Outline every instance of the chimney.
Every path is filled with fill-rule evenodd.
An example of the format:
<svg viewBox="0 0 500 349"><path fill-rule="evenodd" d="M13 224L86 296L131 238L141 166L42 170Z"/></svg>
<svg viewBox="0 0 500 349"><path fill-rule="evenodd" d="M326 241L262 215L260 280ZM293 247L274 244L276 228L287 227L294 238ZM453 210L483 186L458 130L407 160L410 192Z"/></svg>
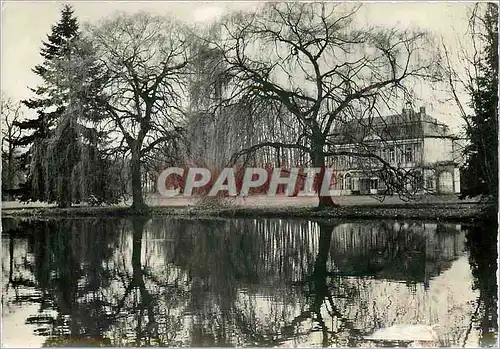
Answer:
<svg viewBox="0 0 500 349"><path fill-rule="evenodd" d="M403 106L403 111L402 115L405 119L406 121L409 117L410 119L413 115L413 109L410 101L407 101L405 104L404 108Z"/></svg>
<svg viewBox="0 0 500 349"><path fill-rule="evenodd" d="M412 106L410 101L407 101L404 106L402 114L405 116L411 116L413 109L412 111Z"/></svg>

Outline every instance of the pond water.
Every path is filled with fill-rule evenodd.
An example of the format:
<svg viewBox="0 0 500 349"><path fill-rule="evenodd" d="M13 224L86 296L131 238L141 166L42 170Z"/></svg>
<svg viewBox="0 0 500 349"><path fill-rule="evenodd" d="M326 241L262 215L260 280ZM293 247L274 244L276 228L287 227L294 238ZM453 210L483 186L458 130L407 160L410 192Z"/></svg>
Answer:
<svg viewBox="0 0 500 349"><path fill-rule="evenodd" d="M391 221L332 222L267 219L206 219L136 218L131 220L117 219L2 220L2 267L3 345L29 347L64 345L145 346L240 346L333 347L394 345L386 340L376 342L365 338L378 329L399 325L438 325L436 345L460 347L493 346L497 339L496 225L472 226L431 222Z"/></svg>

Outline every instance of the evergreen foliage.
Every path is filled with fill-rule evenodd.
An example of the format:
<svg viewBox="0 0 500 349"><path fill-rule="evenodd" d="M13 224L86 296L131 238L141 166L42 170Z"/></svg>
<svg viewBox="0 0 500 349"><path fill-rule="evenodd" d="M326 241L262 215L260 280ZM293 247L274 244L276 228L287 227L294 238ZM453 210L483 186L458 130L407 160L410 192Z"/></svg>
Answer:
<svg viewBox="0 0 500 349"><path fill-rule="evenodd" d="M42 78L43 84L32 90L36 97L22 102L30 109L36 111L37 119L18 122L19 127L27 134L19 140L19 145L30 145L27 164L28 180L23 188L22 201L36 201L55 202L61 207L67 207L74 203L91 200L99 202L115 202L119 194L114 186L112 162L103 152L107 134L99 131L99 120L101 111L96 103L103 79L91 44L81 37L77 20L70 5L65 5L61 13L61 20L52 28L52 32L44 43L41 52L44 62L34 68L33 72Z"/></svg>

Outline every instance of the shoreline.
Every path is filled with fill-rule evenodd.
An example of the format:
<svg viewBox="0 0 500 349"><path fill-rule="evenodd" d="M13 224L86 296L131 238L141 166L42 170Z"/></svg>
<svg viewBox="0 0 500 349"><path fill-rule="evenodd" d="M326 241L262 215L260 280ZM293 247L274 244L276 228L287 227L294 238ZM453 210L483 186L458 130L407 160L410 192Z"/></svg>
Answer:
<svg viewBox="0 0 500 349"><path fill-rule="evenodd" d="M459 202L455 203L419 203L343 206L331 207L320 209L316 207L304 206L247 207L243 206L217 206L213 207L193 206L152 206L139 210L128 207L120 206L88 207L84 206L68 208L45 207L31 208L2 208L2 218L30 218L34 219L51 218L102 218L106 217L127 218L138 216L160 217L221 218L267 218L310 219L354 219L365 220L388 219L401 219L424 220L458 222L467 223L497 221L497 211L494 205L475 203Z"/></svg>

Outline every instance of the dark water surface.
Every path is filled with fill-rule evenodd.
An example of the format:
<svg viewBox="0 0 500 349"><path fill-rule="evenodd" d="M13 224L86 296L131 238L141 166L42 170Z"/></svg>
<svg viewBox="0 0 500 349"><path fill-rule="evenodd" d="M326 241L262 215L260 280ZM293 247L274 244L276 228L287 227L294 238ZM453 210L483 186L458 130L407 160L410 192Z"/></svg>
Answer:
<svg viewBox="0 0 500 349"><path fill-rule="evenodd" d="M196 220L157 218L149 220L139 218L132 220L101 219L41 220L22 221L2 219L2 276L3 346L105 345L117 346L367 346L376 344L364 338L375 330L396 325L438 325L438 344L444 346L486 346L495 344L497 330L496 225L467 226L454 224L393 221L340 222L335 223L269 219Z"/></svg>

